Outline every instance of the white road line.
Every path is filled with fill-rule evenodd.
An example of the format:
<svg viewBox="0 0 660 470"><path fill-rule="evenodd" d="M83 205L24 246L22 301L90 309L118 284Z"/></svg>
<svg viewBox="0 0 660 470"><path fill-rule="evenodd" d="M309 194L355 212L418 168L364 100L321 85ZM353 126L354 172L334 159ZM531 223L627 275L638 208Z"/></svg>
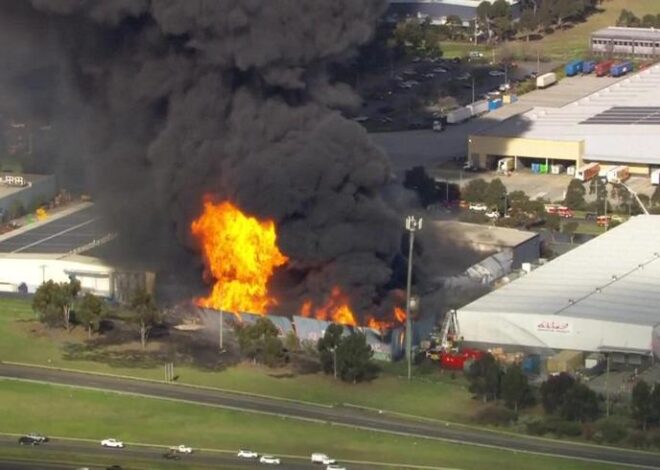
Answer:
<svg viewBox="0 0 660 470"><path fill-rule="evenodd" d="M19 248L10 253L17 253L25 250L32 247L40 244L46 241L57 237L71 231L89 224L97 220L97 218L93 218L77 225L73 226L54 234Z"/></svg>

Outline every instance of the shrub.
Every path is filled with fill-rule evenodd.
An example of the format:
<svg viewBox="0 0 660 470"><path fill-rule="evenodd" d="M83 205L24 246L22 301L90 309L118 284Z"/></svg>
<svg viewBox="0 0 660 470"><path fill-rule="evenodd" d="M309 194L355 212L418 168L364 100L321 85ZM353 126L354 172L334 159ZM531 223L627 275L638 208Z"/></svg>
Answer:
<svg viewBox="0 0 660 470"><path fill-rule="evenodd" d="M639 430L635 430L631 432L627 439L627 443L632 447L640 449L644 449L649 447L650 443L647 437L645 432Z"/></svg>
<svg viewBox="0 0 660 470"><path fill-rule="evenodd" d="M543 420L528 422L526 428L528 433L532 435L541 436L547 434L552 434L558 437L567 436L575 437L582 434L582 426L578 423L572 421L568 421L552 417Z"/></svg>
<svg viewBox="0 0 660 470"><path fill-rule="evenodd" d="M613 417L603 418L596 423L596 431L593 438L595 442L602 442L612 444L620 442L625 439L628 433L628 425L620 419Z"/></svg>
<svg viewBox="0 0 660 470"><path fill-rule="evenodd" d="M517 420L517 414L513 411L509 409L495 405L487 406L479 410L474 417L475 421L481 424L486 424L498 426L507 426L513 423Z"/></svg>

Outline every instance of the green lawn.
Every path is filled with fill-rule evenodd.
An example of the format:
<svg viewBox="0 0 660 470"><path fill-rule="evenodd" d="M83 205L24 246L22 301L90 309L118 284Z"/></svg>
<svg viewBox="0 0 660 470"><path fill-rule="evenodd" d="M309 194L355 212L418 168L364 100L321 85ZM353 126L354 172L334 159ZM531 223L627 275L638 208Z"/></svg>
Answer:
<svg viewBox="0 0 660 470"><path fill-rule="evenodd" d="M463 42L444 41L440 43L443 54L443 58L447 58L451 59L456 57L461 58L468 56L471 51L478 51L482 53L485 59L491 60L492 47L482 44L475 45L471 43Z"/></svg>
<svg viewBox="0 0 660 470"><path fill-rule="evenodd" d="M525 42L525 41L510 42L501 47L514 51L518 57L524 55L536 57L537 51L543 56L557 60L566 61L576 57L584 57L588 53L590 32L609 26L614 26L622 9L628 9L640 18L647 13L656 14L660 13L660 2L656 0L609 0L601 3L600 8L605 10L601 13L596 13L588 17L587 21L565 30L552 33L544 36L542 40Z"/></svg>
<svg viewBox="0 0 660 470"><path fill-rule="evenodd" d="M472 400L462 377L451 379L451 375L438 372L416 379L410 384L396 372L384 373L374 382L355 385L342 383L327 376L317 374L293 375L289 373L246 364L215 371L188 365L175 364L175 372L181 383L208 386L327 404L345 403L452 421L468 421L479 404ZM103 347L79 354L86 359L72 359L67 356L67 351L80 349L85 337L82 331L75 331L69 334L60 329L43 330L31 310L30 303L24 300L0 298L0 336L3 340L0 344L0 360L51 366L161 380L163 376L162 364L149 358L142 363L139 349L120 360L111 355L106 356Z"/></svg>
<svg viewBox="0 0 660 470"><path fill-rule="evenodd" d="M354 430L348 428L231 411L197 405L56 386L0 380L0 398L3 408L0 432L19 433L35 430L53 436L79 438L100 439L112 436L130 442L164 445L186 444L197 448L231 450L246 446L262 452L305 456L316 450L322 450L341 460L373 460L393 463L410 464L477 469L490 469L502 466L521 469L582 469L615 468L610 466L475 447L444 443L439 441L392 436L374 432Z"/></svg>

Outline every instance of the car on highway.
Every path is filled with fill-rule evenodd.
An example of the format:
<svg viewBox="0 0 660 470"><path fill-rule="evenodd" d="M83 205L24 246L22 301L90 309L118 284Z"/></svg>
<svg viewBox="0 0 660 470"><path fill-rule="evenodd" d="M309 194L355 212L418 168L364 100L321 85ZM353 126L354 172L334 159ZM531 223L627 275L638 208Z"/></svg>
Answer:
<svg viewBox="0 0 660 470"><path fill-rule="evenodd" d="M251 450L244 449L240 449L237 454L237 456L241 458L252 459L256 459L259 457L258 453Z"/></svg>
<svg viewBox="0 0 660 470"><path fill-rule="evenodd" d="M123 442L115 439L113 438L109 438L101 441L101 445L104 447L117 448L123 448L124 446Z"/></svg>
<svg viewBox="0 0 660 470"><path fill-rule="evenodd" d="M488 211L488 207L483 203L470 203L468 209L469 207L469 210L480 212L484 212Z"/></svg>
<svg viewBox="0 0 660 470"><path fill-rule="evenodd" d="M49 438L41 434L32 432L25 436L38 441L41 443L44 443L49 441Z"/></svg>
<svg viewBox="0 0 660 470"><path fill-rule="evenodd" d="M280 465L280 459L271 455L264 455L260 457L259 462L264 464L275 465Z"/></svg>
<svg viewBox="0 0 660 470"><path fill-rule="evenodd" d="M193 452L192 448L181 444L181 445L170 447L170 450L176 452L184 454L190 454Z"/></svg>
<svg viewBox="0 0 660 470"><path fill-rule="evenodd" d="M42 444L41 443L41 441L32 438L27 436L22 436L18 439L18 443L21 445L33 445L33 446Z"/></svg>
<svg viewBox="0 0 660 470"><path fill-rule="evenodd" d="M326 470L348 470L344 466L336 464L333 464L326 466Z"/></svg>
<svg viewBox="0 0 660 470"><path fill-rule="evenodd" d="M311 456L311 462L314 463L320 463L324 465L328 465L335 464L336 460L323 453L312 453Z"/></svg>

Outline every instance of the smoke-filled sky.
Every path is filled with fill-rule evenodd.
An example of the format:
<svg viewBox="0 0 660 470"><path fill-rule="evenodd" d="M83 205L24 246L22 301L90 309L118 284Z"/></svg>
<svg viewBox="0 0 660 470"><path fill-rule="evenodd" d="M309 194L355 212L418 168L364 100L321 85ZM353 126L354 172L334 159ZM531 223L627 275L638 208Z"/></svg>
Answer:
<svg viewBox="0 0 660 470"><path fill-rule="evenodd" d="M392 273L391 263L400 246L400 221L378 196L379 188L388 182L390 172L387 158L371 144L362 126L342 118L337 110L358 103L356 95L344 84L334 82L327 70L356 55L358 46L368 41L385 6L382 0L3 0L0 4L0 52L3 95L11 96L21 105L48 112L53 125L52 153L58 171L68 185L84 181L123 236L125 252L144 259L155 253L163 263L174 259L179 247L192 247L188 223L199 214L203 194L210 193L217 200L229 199L251 214L276 220L280 247L292 261L288 275L278 281L289 300L327 295L332 285L344 286L359 311L381 297ZM43 78L25 89L25 76Z"/></svg>

